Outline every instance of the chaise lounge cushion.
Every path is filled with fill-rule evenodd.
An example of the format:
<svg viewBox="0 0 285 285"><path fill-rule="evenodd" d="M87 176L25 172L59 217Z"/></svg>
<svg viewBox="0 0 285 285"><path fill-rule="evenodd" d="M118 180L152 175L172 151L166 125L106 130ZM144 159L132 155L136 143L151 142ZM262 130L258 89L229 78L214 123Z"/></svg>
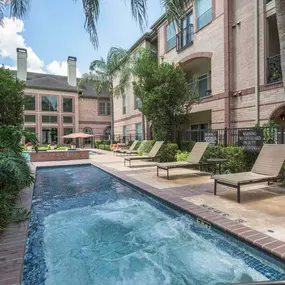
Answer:
<svg viewBox="0 0 285 285"><path fill-rule="evenodd" d="M243 173L228 174L218 175L214 175L212 178L216 180L217 180L217 182L225 183L230 185L237 186L240 184L251 182L257 182L262 180L266 181L275 177L276 176L271 176L259 174L251 172L241 172Z"/></svg>

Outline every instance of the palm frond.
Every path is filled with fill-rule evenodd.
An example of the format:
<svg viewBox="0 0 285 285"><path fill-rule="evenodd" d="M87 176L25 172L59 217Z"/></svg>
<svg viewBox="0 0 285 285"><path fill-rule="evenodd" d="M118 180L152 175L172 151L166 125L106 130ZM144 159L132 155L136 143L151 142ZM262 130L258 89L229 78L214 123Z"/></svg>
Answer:
<svg viewBox="0 0 285 285"><path fill-rule="evenodd" d="M130 55L128 51L128 50L118 47L111 47L111 48L108 53L107 58L107 67L109 71L110 74L113 74L117 72L129 59Z"/></svg>
<svg viewBox="0 0 285 285"><path fill-rule="evenodd" d="M30 8L31 0L5 0L3 1L7 3L5 4L10 6L10 13L11 17L24 18L22 17L26 16Z"/></svg>
<svg viewBox="0 0 285 285"><path fill-rule="evenodd" d="M126 89L130 87L131 83L131 77L133 73L133 68L128 64L124 64L119 73L119 84L114 87L114 92L113 92L115 97L119 97L120 96L124 93Z"/></svg>
<svg viewBox="0 0 285 285"><path fill-rule="evenodd" d="M5 15L6 5L4 0L0 0L0 25L4 24L3 23L4 15Z"/></svg>
<svg viewBox="0 0 285 285"><path fill-rule="evenodd" d="M181 23L180 19L184 16L186 8L187 9L192 4L193 0L161 0L161 3L163 7L164 7L166 11L166 15L170 22L171 21L175 21L179 27Z"/></svg>
<svg viewBox="0 0 285 285"><path fill-rule="evenodd" d="M141 30L144 30L147 25L147 6L146 4L147 0L131 0L131 4L132 14L135 20L139 23Z"/></svg>
<svg viewBox="0 0 285 285"><path fill-rule="evenodd" d="M101 72L105 71L106 73L107 69L107 64L103 58L101 56L101 59L92 61L89 68L90 68L91 71L95 71L100 70Z"/></svg>
<svg viewBox="0 0 285 285"><path fill-rule="evenodd" d="M84 27L87 32L88 32L90 39L91 43L93 44L94 48L98 48L99 43L96 25L99 17L100 9L100 0L82 0L82 3L85 16L85 20ZM73 0L76 2L79 0Z"/></svg>

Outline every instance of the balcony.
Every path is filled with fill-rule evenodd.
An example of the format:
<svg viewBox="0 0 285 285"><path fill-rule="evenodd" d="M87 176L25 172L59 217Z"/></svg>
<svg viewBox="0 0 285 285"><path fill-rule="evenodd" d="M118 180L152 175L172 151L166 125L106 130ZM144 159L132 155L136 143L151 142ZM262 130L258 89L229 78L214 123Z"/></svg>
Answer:
<svg viewBox="0 0 285 285"><path fill-rule="evenodd" d="M282 76L281 63L280 55L276 55L267 58L267 83L271 83L278 82L282 80Z"/></svg>
<svg viewBox="0 0 285 285"><path fill-rule="evenodd" d="M183 50L189 46L193 44L194 34L193 24L191 24L181 30L176 36L176 46L177 52L179 52Z"/></svg>

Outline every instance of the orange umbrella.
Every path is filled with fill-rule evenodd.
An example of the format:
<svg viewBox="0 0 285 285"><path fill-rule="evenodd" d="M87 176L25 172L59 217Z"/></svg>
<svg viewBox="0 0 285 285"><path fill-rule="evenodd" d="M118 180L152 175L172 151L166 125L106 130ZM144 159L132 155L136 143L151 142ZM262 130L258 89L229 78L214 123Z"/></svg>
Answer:
<svg viewBox="0 0 285 285"><path fill-rule="evenodd" d="M76 133L73 133L63 136L63 138L68 138L72 139L81 138L89 138L95 136L93 135L87 134L85 133L80 132Z"/></svg>

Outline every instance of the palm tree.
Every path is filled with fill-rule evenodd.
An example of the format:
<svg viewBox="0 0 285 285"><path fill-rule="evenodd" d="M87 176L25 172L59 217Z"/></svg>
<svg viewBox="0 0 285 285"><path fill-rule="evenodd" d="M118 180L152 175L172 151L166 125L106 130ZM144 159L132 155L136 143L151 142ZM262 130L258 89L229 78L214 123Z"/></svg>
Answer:
<svg viewBox="0 0 285 285"><path fill-rule="evenodd" d="M99 17L100 11L100 0L81 0L82 2L85 18L84 28L88 32L91 41L94 47L97 48L99 43L98 38L96 26ZM4 17L6 10L9 10L11 17L16 17L20 19L27 15L31 4L33 0L0 0L0 25L1 21ZM172 18L177 19L184 13L184 8L187 7L192 0L160 0L161 4L166 10L168 12L168 16ZM146 27L147 17L146 13L147 9L146 5L148 0L128 0L131 6L131 11L132 15L137 22L138 22L142 30ZM75 3L79 0L74 0Z"/></svg>
<svg viewBox="0 0 285 285"><path fill-rule="evenodd" d="M276 14L278 29L280 45L280 52L281 62L281 66L283 77L283 85L285 89L285 1L283 0L275 0Z"/></svg>
<svg viewBox="0 0 285 285"><path fill-rule="evenodd" d="M121 95L129 82L128 78L130 70L128 62L130 62L131 58L128 51L122 48L116 47L112 47L109 51L106 60L103 58L93 61L90 65L90 69L89 73L83 74L82 78L79 83L79 87L85 84L92 84L95 88L99 97L103 89L108 89L110 97L111 111L111 140L113 143L114 135L114 113L113 100L114 96L118 96ZM119 76L119 84L114 88L113 84L115 76Z"/></svg>

